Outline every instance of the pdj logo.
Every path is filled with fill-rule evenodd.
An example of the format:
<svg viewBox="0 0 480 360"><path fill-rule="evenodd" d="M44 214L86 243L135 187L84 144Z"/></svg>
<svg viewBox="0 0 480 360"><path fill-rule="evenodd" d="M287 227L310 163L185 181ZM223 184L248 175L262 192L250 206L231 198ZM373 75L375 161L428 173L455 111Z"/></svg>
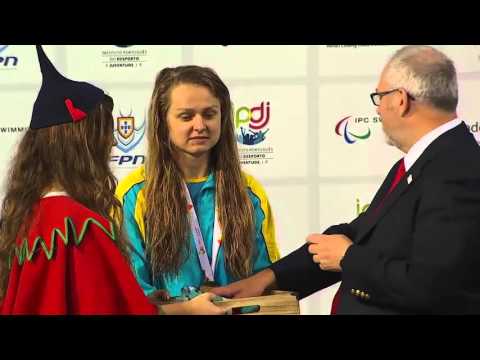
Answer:
<svg viewBox="0 0 480 360"><path fill-rule="evenodd" d="M9 69L16 67L18 63L18 58L15 56L8 56L0 55L0 69L11 68ZM0 45L0 53L1 53L10 45Z"/></svg>
<svg viewBox="0 0 480 360"><path fill-rule="evenodd" d="M266 128L270 120L270 102L261 102L260 105L251 108L244 106L238 108L235 112L235 125L236 135L238 143L246 145L255 145L261 143L266 139L266 135L270 129Z"/></svg>
<svg viewBox="0 0 480 360"><path fill-rule="evenodd" d="M371 134L370 128L367 128L367 130L361 133L356 133L349 131L349 127L352 116L347 116L338 122L335 127L335 133L338 135L343 137L346 143L351 144L355 143L359 140L365 140L369 138ZM358 118L353 119L353 123L358 123L362 122L367 123L369 122L368 118L356 117ZM379 120L375 119L373 122L377 122Z"/></svg>
<svg viewBox="0 0 480 360"><path fill-rule="evenodd" d="M124 116L120 110L120 115L117 119L117 124L116 128L114 132L114 136L117 141L117 148L126 153L133 149L133 148L137 146L144 136L145 132L145 120L140 127L136 128L135 125L135 119L132 115L132 110L128 116Z"/></svg>

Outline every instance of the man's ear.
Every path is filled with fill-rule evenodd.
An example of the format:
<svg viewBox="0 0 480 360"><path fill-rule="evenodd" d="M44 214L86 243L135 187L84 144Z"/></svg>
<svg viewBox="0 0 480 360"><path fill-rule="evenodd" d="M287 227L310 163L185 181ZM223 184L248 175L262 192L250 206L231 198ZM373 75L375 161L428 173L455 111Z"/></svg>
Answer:
<svg viewBox="0 0 480 360"><path fill-rule="evenodd" d="M400 97L399 104L400 116L404 116L409 113L411 107L411 103L409 97L408 99L408 94L404 89L400 89Z"/></svg>

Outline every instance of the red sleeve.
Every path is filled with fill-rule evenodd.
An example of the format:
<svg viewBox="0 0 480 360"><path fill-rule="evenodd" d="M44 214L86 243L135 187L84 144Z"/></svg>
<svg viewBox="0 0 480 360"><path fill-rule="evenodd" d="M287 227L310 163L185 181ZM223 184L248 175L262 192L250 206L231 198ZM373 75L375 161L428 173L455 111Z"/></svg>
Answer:
<svg viewBox="0 0 480 360"><path fill-rule="evenodd" d="M122 255L112 240L95 225L90 230L90 239L85 240L80 247L68 247L69 265L67 271L67 275L71 288L71 304L75 312L91 314L157 314L157 308L149 302L135 278L128 262Z"/></svg>
<svg viewBox="0 0 480 360"><path fill-rule="evenodd" d="M72 238L66 246L60 236L55 236L56 248L51 259L48 259L43 249L39 248L31 260L25 260L20 266L18 258L14 258L7 291L0 311L4 314L157 314L156 306L150 304L137 282L126 260L121 254L113 240L97 225L90 223L83 239L79 245L75 245ZM80 232L78 225L76 230Z"/></svg>

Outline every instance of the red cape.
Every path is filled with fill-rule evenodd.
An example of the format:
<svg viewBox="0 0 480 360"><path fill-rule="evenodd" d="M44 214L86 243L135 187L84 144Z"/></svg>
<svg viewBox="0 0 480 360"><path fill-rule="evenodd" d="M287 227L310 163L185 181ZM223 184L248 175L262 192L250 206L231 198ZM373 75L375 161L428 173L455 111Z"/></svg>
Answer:
<svg viewBox="0 0 480 360"><path fill-rule="evenodd" d="M17 239L17 254L13 257L7 290L0 310L1 314L157 314L157 308L149 302L136 280L128 262L122 255L111 236L111 226L104 218L67 196L55 196L41 199L34 210L33 219L26 242L22 239Z"/></svg>

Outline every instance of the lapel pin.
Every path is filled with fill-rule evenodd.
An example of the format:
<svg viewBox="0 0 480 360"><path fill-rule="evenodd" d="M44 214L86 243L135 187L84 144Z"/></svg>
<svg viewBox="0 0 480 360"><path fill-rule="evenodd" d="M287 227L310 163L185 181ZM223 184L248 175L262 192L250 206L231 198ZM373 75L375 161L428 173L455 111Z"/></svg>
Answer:
<svg viewBox="0 0 480 360"><path fill-rule="evenodd" d="M412 176L410 173L407 178L407 182L409 185L412 181Z"/></svg>

